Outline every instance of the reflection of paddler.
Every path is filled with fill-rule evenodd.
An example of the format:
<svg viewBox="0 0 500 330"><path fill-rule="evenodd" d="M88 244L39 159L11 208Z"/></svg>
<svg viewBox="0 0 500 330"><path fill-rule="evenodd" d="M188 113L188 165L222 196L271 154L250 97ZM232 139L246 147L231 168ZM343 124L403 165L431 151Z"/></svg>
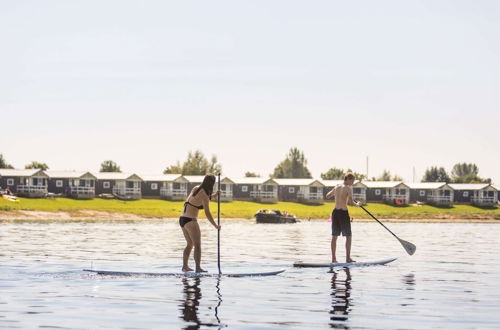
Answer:
<svg viewBox="0 0 500 330"><path fill-rule="evenodd" d="M202 296L200 286L200 279L198 278L193 279L183 278L182 281L184 288L183 290L185 298L181 306L182 318L185 322L195 323L195 325L186 327L186 329L198 329L201 323L198 316L198 309Z"/></svg>
<svg viewBox="0 0 500 330"><path fill-rule="evenodd" d="M339 327L344 322L348 321L348 315L350 311L351 295L351 276L349 268L344 268L338 272L334 272L331 281L331 286L332 308L330 311L330 319L332 322L331 326L335 327ZM338 279L338 274L344 272L345 272L345 280Z"/></svg>

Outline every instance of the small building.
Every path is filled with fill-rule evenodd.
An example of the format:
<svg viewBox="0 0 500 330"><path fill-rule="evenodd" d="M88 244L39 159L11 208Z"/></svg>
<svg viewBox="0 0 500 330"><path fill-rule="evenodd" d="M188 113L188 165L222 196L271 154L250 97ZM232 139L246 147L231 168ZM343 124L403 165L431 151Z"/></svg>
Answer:
<svg viewBox="0 0 500 330"><path fill-rule="evenodd" d="M473 205L482 206L489 206L496 205L498 201L498 190L490 184L484 183L477 184L449 184L454 190L454 203L469 203Z"/></svg>
<svg viewBox="0 0 500 330"><path fill-rule="evenodd" d="M63 194L68 197L79 199L91 199L95 197L95 183L97 178L89 172L77 171L45 171L49 177L48 190L50 193Z"/></svg>
<svg viewBox="0 0 500 330"><path fill-rule="evenodd" d="M323 190L325 185L319 181L314 179L290 178L284 179L273 179L278 185L278 197L280 201L284 201L303 202L307 203L316 202L322 202L324 199Z"/></svg>
<svg viewBox="0 0 500 330"><path fill-rule="evenodd" d="M36 198L45 197L48 192L48 175L43 170L35 169L0 169L0 185L2 189L9 188L15 195Z"/></svg>
<svg viewBox="0 0 500 330"><path fill-rule="evenodd" d="M444 182L422 182L420 183L411 183L407 184L410 188L410 202L415 203L419 202L432 204L437 205L449 205L453 204L454 196L454 192L450 185Z"/></svg>
<svg viewBox="0 0 500 330"><path fill-rule="evenodd" d="M405 205L409 204L410 196L410 190L409 186L400 181L363 181L367 188L366 196L367 198L367 202L383 202L391 204L400 205Z"/></svg>
<svg viewBox="0 0 500 330"><path fill-rule="evenodd" d="M225 178L221 178L221 201L229 201L233 200L233 190L234 182L227 177L223 177ZM188 191L190 192L194 187L199 185L202 183L205 176L202 175L198 176L189 176L185 175L183 176L188 182ZM214 186L214 191L218 190L217 189L217 181Z"/></svg>
<svg viewBox="0 0 500 330"><path fill-rule="evenodd" d="M363 202L361 203L366 203L366 194L367 186L360 181L356 180L353 185L353 200ZM324 198L326 201L326 194L330 191L336 186L344 183L344 180L320 180L323 184L325 186L324 193Z"/></svg>
<svg viewBox="0 0 500 330"><path fill-rule="evenodd" d="M269 178L255 177L244 177L246 178L232 179L234 183L233 192L233 199L238 200L251 200L259 202L278 202L278 186L277 182L273 179Z"/></svg>
<svg viewBox="0 0 500 330"><path fill-rule="evenodd" d="M104 194L111 194L120 199L134 200L141 199L142 195L141 190L141 186L142 178L135 174L116 172L100 172L92 174L97 178L95 192L97 195Z"/></svg>
<svg viewBox="0 0 500 330"><path fill-rule="evenodd" d="M141 186L142 196L149 198L161 198L169 200L185 200L188 193L188 183L186 179L179 174L161 174L159 175L141 175L142 180Z"/></svg>

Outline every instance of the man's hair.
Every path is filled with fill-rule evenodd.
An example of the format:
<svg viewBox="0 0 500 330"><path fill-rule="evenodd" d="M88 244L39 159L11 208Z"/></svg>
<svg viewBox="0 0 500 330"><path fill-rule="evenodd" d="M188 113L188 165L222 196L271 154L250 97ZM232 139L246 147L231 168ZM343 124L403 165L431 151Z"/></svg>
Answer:
<svg viewBox="0 0 500 330"><path fill-rule="evenodd" d="M344 181L350 180L354 180L355 178L354 174L350 173L347 173L344 178Z"/></svg>

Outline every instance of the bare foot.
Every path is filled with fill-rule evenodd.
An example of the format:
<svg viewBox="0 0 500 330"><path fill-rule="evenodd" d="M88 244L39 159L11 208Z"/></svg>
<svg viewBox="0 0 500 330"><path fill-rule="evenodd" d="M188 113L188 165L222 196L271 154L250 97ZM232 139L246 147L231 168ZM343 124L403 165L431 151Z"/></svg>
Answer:
<svg viewBox="0 0 500 330"><path fill-rule="evenodd" d="M187 266L185 267L184 268L183 266L182 271L185 272L193 271L193 269Z"/></svg>
<svg viewBox="0 0 500 330"><path fill-rule="evenodd" d="M350 258L347 258L346 261L348 263L355 263L356 261Z"/></svg>
<svg viewBox="0 0 500 330"><path fill-rule="evenodd" d="M332 262L330 263L337 263L339 262L335 259L332 259Z"/></svg>
<svg viewBox="0 0 500 330"><path fill-rule="evenodd" d="M198 273L207 272L207 271L201 268L197 268L196 271Z"/></svg>

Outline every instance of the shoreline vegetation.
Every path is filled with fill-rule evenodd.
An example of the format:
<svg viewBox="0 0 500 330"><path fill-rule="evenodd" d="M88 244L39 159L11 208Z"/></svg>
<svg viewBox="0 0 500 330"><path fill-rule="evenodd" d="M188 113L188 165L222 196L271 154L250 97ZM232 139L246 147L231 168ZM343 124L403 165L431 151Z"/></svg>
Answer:
<svg viewBox="0 0 500 330"><path fill-rule="evenodd" d="M183 206L183 201L169 201L154 199L143 199L134 201L107 200L98 198L90 200L77 200L66 198L44 199L33 199L23 198L18 202L0 200L0 222L40 220L65 221L102 221L109 220L113 221L128 220L159 219L176 219L180 216ZM428 205L419 205L397 206L375 203L370 203L365 206L369 211L380 219L387 221L398 222L500 222L500 207L482 207L467 205L455 205L447 207L440 207ZM221 219L249 219L254 220L254 214L260 209L275 209L296 215L299 220L327 221L335 203L328 202L319 204L305 204L288 202L266 203L260 203L243 201L221 202ZM354 221L373 221L363 210L357 207L350 207L350 214ZM216 217L217 209L217 204L212 201L211 208L212 214ZM200 218L205 218L204 211L200 211Z"/></svg>

